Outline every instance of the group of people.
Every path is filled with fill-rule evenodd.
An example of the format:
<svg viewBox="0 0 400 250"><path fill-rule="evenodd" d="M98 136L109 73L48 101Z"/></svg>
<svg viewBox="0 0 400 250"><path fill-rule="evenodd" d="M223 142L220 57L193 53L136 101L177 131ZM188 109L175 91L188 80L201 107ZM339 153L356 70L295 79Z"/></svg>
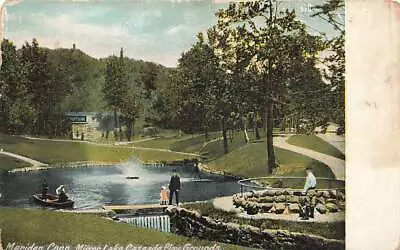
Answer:
<svg viewBox="0 0 400 250"><path fill-rule="evenodd" d="M66 193L65 188L63 184L62 184L56 188L56 193L58 197L58 202L64 202L68 200L69 199ZM47 195L49 188L49 186L46 180L45 179L42 185L42 193L41 197L45 202L48 198L48 195Z"/></svg>

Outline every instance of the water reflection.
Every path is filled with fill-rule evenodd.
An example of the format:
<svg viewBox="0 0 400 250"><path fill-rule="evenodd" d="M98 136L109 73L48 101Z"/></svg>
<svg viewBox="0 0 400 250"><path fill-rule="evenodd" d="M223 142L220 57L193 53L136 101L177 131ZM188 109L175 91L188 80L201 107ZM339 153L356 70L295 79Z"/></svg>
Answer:
<svg viewBox="0 0 400 250"><path fill-rule="evenodd" d="M167 167L163 168L144 167L132 162L109 167L69 168L60 168L37 172L13 174L5 173L0 174L0 193L2 193L0 200L0 206L21 207L39 207L31 199L32 194L40 191L42 181L46 179L50 188L50 193L54 193L58 185L64 184L68 194L75 202L75 208L93 208L100 207L105 204L113 204L158 203L160 189L162 185L168 185L172 169ZM236 182L216 176L204 175L201 182L192 177L193 173L188 169L177 168L182 181L181 200L188 201L205 200L220 196L229 195L239 192L239 187ZM126 179L127 176L138 176L140 179Z"/></svg>

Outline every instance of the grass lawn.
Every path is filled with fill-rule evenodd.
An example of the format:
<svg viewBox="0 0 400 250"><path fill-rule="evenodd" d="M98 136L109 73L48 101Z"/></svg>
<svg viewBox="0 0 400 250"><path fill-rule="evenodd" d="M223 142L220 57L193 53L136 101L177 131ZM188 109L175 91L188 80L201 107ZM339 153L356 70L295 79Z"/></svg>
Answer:
<svg viewBox="0 0 400 250"><path fill-rule="evenodd" d="M226 222L231 222L241 224L247 224L265 229L274 229L287 230L291 232L297 232L311 234L315 235L319 235L329 239L345 240L345 222L315 223L305 223L294 221L288 221L265 219L257 220L240 218L236 217L235 212L226 212L222 210L214 208L211 201L205 203L201 203L184 205L184 207L191 209L196 210L204 216L206 216Z"/></svg>
<svg viewBox="0 0 400 250"><path fill-rule="evenodd" d="M131 244L148 246L152 245L168 243L181 246L188 243L195 245L213 245L216 243L178 236L173 234L157 232L157 231L139 228L126 224L121 224L92 215L76 214L47 211L47 210L16 209L10 208L0 208L0 227L2 230L2 235L3 247L5 248L9 242L15 242L28 244L33 242L37 245L50 243L54 242L58 244L69 244L74 245L83 243L95 246L113 245L117 244L124 245ZM237 247L229 245L219 244L225 249L238 249Z"/></svg>
<svg viewBox="0 0 400 250"><path fill-rule="evenodd" d="M149 161L151 162L165 160L179 160L187 158L187 155L176 153L156 151L152 150L134 149L127 147L116 147L96 145L78 142L64 142L52 141L30 140L24 138L5 135L0 135L0 147L7 151L23 155L45 163L50 164L83 161L119 162L128 159L134 156L141 160L146 162Z"/></svg>
<svg viewBox="0 0 400 250"><path fill-rule="evenodd" d="M11 169L28 167L31 165L23 161L16 159L15 158L0 154L0 173L2 170L6 171Z"/></svg>
<svg viewBox="0 0 400 250"><path fill-rule="evenodd" d="M133 143L134 146L139 147L151 148L166 149L170 149L172 144L180 140L184 140L184 139L188 138L188 136L184 136L182 137L169 137L157 138L150 140L141 142Z"/></svg>
<svg viewBox="0 0 400 250"><path fill-rule="evenodd" d="M206 143L207 142L203 133L199 135L194 135L189 138L182 140L177 141L172 144L171 143L170 149L176 151L194 153L199 153L203 147L204 143ZM210 132L208 136L208 141L214 140L215 139L221 136L221 132Z"/></svg>
<svg viewBox="0 0 400 250"><path fill-rule="evenodd" d="M342 159L345 159L345 155L339 150L330 144L319 137L314 135L309 136L307 135L294 135L289 138L288 143L292 144L293 145L306 148L322 153Z"/></svg>
<svg viewBox="0 0 400 250"><path fill-rule="evenodd" d="M224 156L223 141L223 139L220 139L220 140L209 143L204 147L200 150L200 154L205 157L208 161L212 161ZM243 134L242 132L236 132L234 137L233 137L231 141L228 137L228 148L229 152L231 152L241 147L246 145ZM254 134L249 132L248 134L249 136L250 141L254 141Z"/></svg>
<svg viewBox="0 0 400 250"><path fill-rule="evenodd" d="M267 176L266 167L267 160L265 150L266 152L266 147L265 142L260 142L258 143L250 143L244 146L240 147L221 157L209 163L208 167L236 175L249 177ZM323 177L334 178L334 175L330 168L324 164L303 155L275 147L275 152L277 161L281 166L275 174L275 175L296 176L305 176L304 169L311 166L316 177Z"/></svg>

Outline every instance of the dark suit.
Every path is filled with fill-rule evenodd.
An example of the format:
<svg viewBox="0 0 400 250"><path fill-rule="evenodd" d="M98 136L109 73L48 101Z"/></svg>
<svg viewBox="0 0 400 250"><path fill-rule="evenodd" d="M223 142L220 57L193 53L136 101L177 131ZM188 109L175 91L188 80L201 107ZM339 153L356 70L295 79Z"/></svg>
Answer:
<svg viewBox="0 0 400 250"><path fill-rule="evenodd" d="M181 188L180 177L176 174L175 174L172 176L171 177L169 185L170 194L169 199L169 205L173 205L172 204L173 195L175 194L176 203L178 206L179 202L179 191Z"/></svg>

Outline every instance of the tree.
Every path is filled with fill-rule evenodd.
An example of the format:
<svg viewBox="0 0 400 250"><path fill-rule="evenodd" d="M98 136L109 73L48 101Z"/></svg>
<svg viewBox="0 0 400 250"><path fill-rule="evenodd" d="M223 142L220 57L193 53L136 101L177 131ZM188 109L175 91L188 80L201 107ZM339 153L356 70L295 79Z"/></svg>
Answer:
<svg viewBox="0 0 400 250"><path fill-rule="evenodd" d="M247 71L255 74L253 90L260 98L260 108L264 111L266 124L267 140L266 138L268 163L267 169L270 174L275 167L275 155L273 145L273 107L278 105L286 105L282 100L286 92L288 81L293 75L294 65L300 65L305 61L315 61L316 56L321 47L318 38L310 35L306 32L305 25L297 19L294 11L279 11L277 1L273 0L260 1L239 3L231 3L227 9L221 10L217 13L218 21L214 31L217 36L214 40L214 47L223 62L225 53L217 50L224 46L234 47L239 43L241 46L246 48L252 55L246 67ZM232 39L227 39L233 30L240 34L240 40Z"/></svg>
<svg viewBox="0 0 400 250"><path fill-rule="evenodd" d="M31 126L35 121L35 110L30 106L31 96L28 92L26 75L26 71L22 66L15 46L9 40L3 40L1 45L2 55L2 64L0 74L0 95L1 113L0 117L1 121L0 124L2 132L10 133L14 134L29 133L32 128Z"/></svg>
<svg viewBox="0 0 400 250"><path fill-rule="evenodd" d="M217 61L211 49L204 41L203 34L199 33L197 36L198 40L197 43L192 46L190 50L182 54L181 58L179 59L178 70L180 92L183 98L183 103L180 113L183 119L182 122L190 124L194 131L199 130L203 131L207 141L208 139L208 134L211 124L214 119L214 106L215 100L213 96L213 86L218 79L217 79L219 72L218 73Z"/></svg>
<svg viewBox="0 0 400 250"><path fill-rule="evenodd" d="M65 68L56 66L51 64L48 59L48 50L39 47L38 41L34 38L31 45L27 42L22 46L21 53L21 59L22 67L27 71L27 83L28 91L32 96L31 103L34 109L36 109L38 113L38 117L34 125L34 133L38 135L51 135L54 128L54 125L51 120L53 116L61 117L59 106L64 96L70 92L69 82L64 80L65 72L64 74ZM60 118L61 123L63 119Z"/></svg>
<svg viewBox="0 0 400 250"><path fill-rule="evenodd" d="M328 49L328 55L324 58L323 62L326 67L323 71L324 77L329 81L330 87L326 94L327 94L326 106L325 107L329 112L331 119L343 126L345 125L345 50L344 46L345 38L345 24L340 20L341 15L344 14L344 0L328 0L327 2L321 5L317 5L312 8L316 11L311 16L317 16L331 24L334 29L338 32L338 35L332 38L326 38L326 42Z"/></svg>
<svg viewBox="0 0 400 250"><path fill-rule="evenodd" d="M105 100L108 105L113 108L114 112L115 129L114 132L116 139L122 140L122 129L120 124L119 119L118 111L120 111L122 105L125 101L124 97L126 92L128 88L128 78L123 56L123 50L121 47L120 57L112 56L108 58L107 62L105 78L105 84L103 90ZM119 133L117 132L119 127Z"/></svg>

